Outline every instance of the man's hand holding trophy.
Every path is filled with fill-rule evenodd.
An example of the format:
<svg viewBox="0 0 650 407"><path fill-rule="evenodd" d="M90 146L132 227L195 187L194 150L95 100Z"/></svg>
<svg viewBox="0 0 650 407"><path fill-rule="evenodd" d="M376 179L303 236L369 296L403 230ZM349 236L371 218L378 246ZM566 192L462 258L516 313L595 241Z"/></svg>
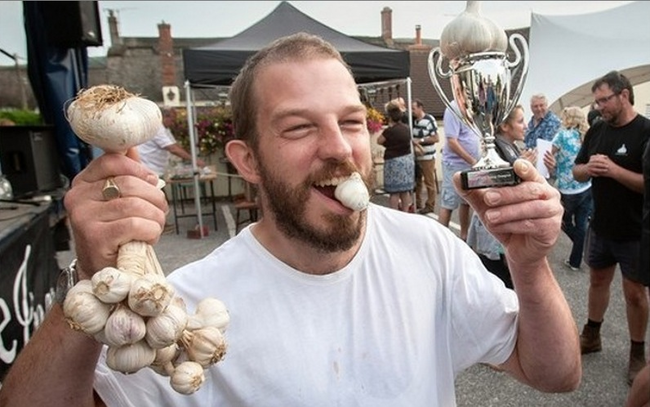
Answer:
<svg viewBox="0 0 650 407"><path fill-rule="evenodd" d="M490 20L480 15L480 1L467 1L466 10L445 26L441 35L440 46L430 52L428 62L429 74L436 90L446 105L482 139L484 150L481 158L471 169L461 173L463 188L470 189L511 185L517 184L519 180L510 164L501 158L495 149L495 131L516 105L524 85L528 69L528 50L525 38L519 34L512 34L509 41L516 57L513 62L508 61L506 53L508 41L505 31ZM445 94L437 77L450 81L455 106ZM511 83L518 73L519 78L516 88L511 92ZM443 62L446 58L449 71L443 72ZM522 50L517 48L517 40Z"/></svg>

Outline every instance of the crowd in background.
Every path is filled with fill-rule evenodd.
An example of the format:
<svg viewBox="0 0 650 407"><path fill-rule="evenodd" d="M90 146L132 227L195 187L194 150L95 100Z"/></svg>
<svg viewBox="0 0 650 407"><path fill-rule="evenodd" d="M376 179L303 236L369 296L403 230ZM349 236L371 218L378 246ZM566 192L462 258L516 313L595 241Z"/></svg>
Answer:
<svg viewBox="0 0 650 407"><path fill-rule="evenodd" d="M511 164L520 157L536 164L539 159L548 172L548 181L559 190L563 209L562 230L571 241L571 251L563 266L574 272L583 270L583 260L590 272L588 299L588 318L580 337L582 354L602 351L600 331L609 300L611 284L617 265L621 271L630 339L630 349L627 376L631 389L626 407L650 406L650 364L645 355L650 287L650 262L647 248L650 242L650 120L635 112L633 87L622 73L612 71L595 81L592 87L594 101L587 113L579 106L569 106L562 109L559 116L549 109L547 97L541 93L532 96L530 102L531 117L526 124L524 106L516 105L495 131L495 147L500 156ZM441 151L442 184L440 188L438 221L448 227L452 211L457 209L460 226L459 237L470 245L488 270L500 278L506 287L514 289L503 246L493 237L454 189L452 177L455 172L470 170L480 158L481 140L453 109L459 111L453 100L443 116L445 144ZM424 168L435 170L435 147L439 139L435 117L425 113L421 100L414 100L412 107L412 148L407 153L408 141L403 141L404 160L415 162L416 183L421 182ZM422 187L410 190L405 186L400 193L401 205L391 197L391 205L406 211L415 204L414 212L430 214L435 206L435 191L424 176L427 198ZM400 122L398 110L402 111L401 128L409 123L403 99L398 98L385 105L392 124ZM430 156L430 166L423 166L422 156L426 152L417 150L428 137L426 151ZM538 139L550 142L550 148L538 149ZM393 176L385 173L385 180ZM390 127L383 134L391 133Z"/></svg>

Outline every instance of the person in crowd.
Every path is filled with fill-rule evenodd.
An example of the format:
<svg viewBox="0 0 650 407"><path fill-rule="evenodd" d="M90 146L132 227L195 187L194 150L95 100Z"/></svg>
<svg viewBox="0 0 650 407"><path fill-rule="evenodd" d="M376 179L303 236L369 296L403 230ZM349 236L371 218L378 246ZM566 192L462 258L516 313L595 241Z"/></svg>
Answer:
<svg viewBox="0 0 650 407"><path fill-rule="evenodd" d="M587 115L587 121L589 126L593 126L595 122L601 119L600 109L599 111L598 106L595 102L591 106L589 111Z"/></svg>
<svg viewBox="0 0 650 407"><path fill-rule="evenodd" d="M101 400L107 405L241 406L379 406L455 406L454 379L459 372L476 363L492 363L524 383L546 392L572 391L579 385L582 373L576 323L546 257L560 233L561 209L559 194L526 160L516 160L514 168L523 181L516 186L460 192L479 214L492 234L503 241L517 291L508 290L486 269L468 246L436 222L370 203L366 210L353 211L335 199L332 191L338 182L356 171L369 183L373 169L365 109L350 69L334 46L315 36L301 33L278 39L249 58L229 92L237 138L226 145L227 156L245 180L257 185L264 216L204 258L172 272L167 278L191 311L202 298L215 297L227 304L231 318L226 334L229 345L225 360L205 371L207 381L193 395L180 395L171 390L168 379L147 368L126 376L107 368L103 346L90 337L71 330L56 302L12 367L0 390L0 406L90 406ZM119 244L133 240L156 243L168 205L155 185L157 177L144 166L124 155L106 154L95 160L76 178L65 200L75 238L79 279L89 279L95 270L115 264ZM108 201L102 199L102 185L112 176L123 197Z"/></svg>
<svg viewBox="0 0 650 407"><path fill-rule="evenodd" d="M170 153L184 160L191 161L191 154L180 145L176 140L170 129L175 119L175 112L171 109L163 109L163 124L155 136L151 139L137 147L139 156L142 163L157 173L160 177L164 177L169 165ZM203 167L206 163L198 157L197 162L197 167Z"/></svg>
<svg viewBox="0 0 650 407"><path fill-rule="evenodd" d="M418 169L416 173L415 186L415 196L416 206L421 214L434 213L436 197L435 172L435 159L436 149L435 145L439 140L436 121L432 115L425 112L423 103L419 99L415 99L412 104L412 109L414 118L413 131L413 142L419 144L423 149L423 154L416 157L416 165ZM424 189L426 189L426 202L424 198Z"/></svg>
<svg viewBox="0 0 650 407"><path fill-rule="evenodd" d="M507 288L513 289L514 287L505 255L503 245L487 230L475 211L471 218L468 234L467 243L478 255L487 270L491 272L501 279ZM523 141L526 127L523 107L517 104L499 126L495 136L495 149L503 159L512 164L520 157L525 159L534 164L536 159L536 151L530 150L520 151L516 141Z"/></svg>
<svg viewBox="0 0 650 407"><path fill-rule="evenodd" d="M643 157L644 200L643 205L642 229L640 251L640 264L639 269L640 280L647 288L650 296L650 250L647 249L650 247L650 142L648 142ZM650 357L647 361L646 366L641 369L633 382L629 392L625 407L650 407Z"/></svg>
<svg viewBox="0 0 650 407"><path fill-rule="evenodd" d="M455 101L451 101L452 108L447 107L443 115L444 134L446 141L442 151L442 164L443 178L441 190L439 217L439 222L448 228L454 210L458 209L458 214L460 226L460 238L466 241L471 212L468 204L456 190L452 178L454 173L470 169L478 161L480 144L478 135L457 116L451 109L458 109Z"/></svg>
<svg viewBox="0 0 650 407"><path fill-rule="evenodd" d="M563 109L560 116L562 127L552 141L552 149L545 154L544 162L550 173L556 177L556 186L561 194L561 200L564 210L562 229L572 242L572 246L569 258L563 262L570 270L579 271L582 262L585 238L589 221L593 208L593 201L591 191L591 179L581 183L574 179L573 172L574 162L589 127L583 110L575 105Z"/></svg>
<svg viewBox="0 0 650 407"><path fill-rule="evenodd" d="M588 320L581 334L581 353L600 352L602 348L600 332L610 297L610 289L617 263L620 267L631 343L627 376L629 384L645 364L644 340L648 323L648 297L639 276L639 257L643 200L642 154L650 136L650 120L634 111L634 93L628 78L616 71L611 71L594 82L591 89L601 114L601 120L590 127L575 161L573 173L576 182L586 182L591 179L594 210L587 236L586 262L590 269L590 281L588 299Z"/></svg>
<svg viewBox="0 0 650 407"><path fill-rule="evenodd" d="M412 193L414 182L414 169L415 165L412 152L410 130L401 120L403 113L399 105L395 103L389 102L385 109L389 122L388 126L377 139L377 143L385 147L384 154L384 191L389 194L389 204L391 208L408 212L412 204Z"/></svg>
<svg viewBox="0 0 650 407"><path fill-rule="evenodd" d="M537 139L542 139L551 141L559 129L561 123L559 117L554 113L548 109L548 102L546 96L542 94L536 94L531 97L530 103L530 107L533 114L529 121L525 137L524 142L526 148L532 149L537 147Z"/></svg>

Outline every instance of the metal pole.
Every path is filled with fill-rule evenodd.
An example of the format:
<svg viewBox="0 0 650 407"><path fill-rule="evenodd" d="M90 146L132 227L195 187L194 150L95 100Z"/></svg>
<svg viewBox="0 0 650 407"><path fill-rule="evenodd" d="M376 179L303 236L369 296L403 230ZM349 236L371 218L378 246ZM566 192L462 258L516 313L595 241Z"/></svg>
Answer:
<svg viewBox="0 0 650 407"><path fill-rule="evenodd" d="M190 148L194 182L194 197L200 237L204 237L203 231L203 225L201 207L199 177L200 177L200 173L197 167L196 137L195 130L194 116L192 90L189 81L185 81L187 118L188 122L188 129L190 140Z"/></svg>

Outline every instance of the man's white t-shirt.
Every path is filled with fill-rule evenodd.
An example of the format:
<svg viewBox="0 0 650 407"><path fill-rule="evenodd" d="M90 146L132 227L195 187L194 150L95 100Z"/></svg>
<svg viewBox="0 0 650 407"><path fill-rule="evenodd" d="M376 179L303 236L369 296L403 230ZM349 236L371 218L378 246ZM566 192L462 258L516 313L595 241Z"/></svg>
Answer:
<svg viewBox="0 0 650 407"><path fill-rule="evenodd" d="M162 125L156 135L151 139L137 147L141 162L160 176L163 176L169 163L169 156L170 154L165 148L176 143L176 141L171 131L163 126Z"/></svg>
<svg viewBox="0 0 650 407"><path fill-rule="evenodd" d="M338 272L322 276L304 274L284 264L259 244L248 227L203 259L185 266L169 275L169 279L192 313L199 300L210 296L222 300L229 309L231 320L226 336L229 346L225 359L206 371L207 380L197 392L189 396L177 394L171 388L168 379L146 368L127 376L107 368L102 357L96 371L95 388L108 406L271 406L350 407L455 406L454 379L460 371L478 362L500 364L509 357L515 346L518 302L514 292L506 289L501 281L486 270L468 246L433 219L371 205L368 209L368 226L362 245L350 263Z"/></svg>

